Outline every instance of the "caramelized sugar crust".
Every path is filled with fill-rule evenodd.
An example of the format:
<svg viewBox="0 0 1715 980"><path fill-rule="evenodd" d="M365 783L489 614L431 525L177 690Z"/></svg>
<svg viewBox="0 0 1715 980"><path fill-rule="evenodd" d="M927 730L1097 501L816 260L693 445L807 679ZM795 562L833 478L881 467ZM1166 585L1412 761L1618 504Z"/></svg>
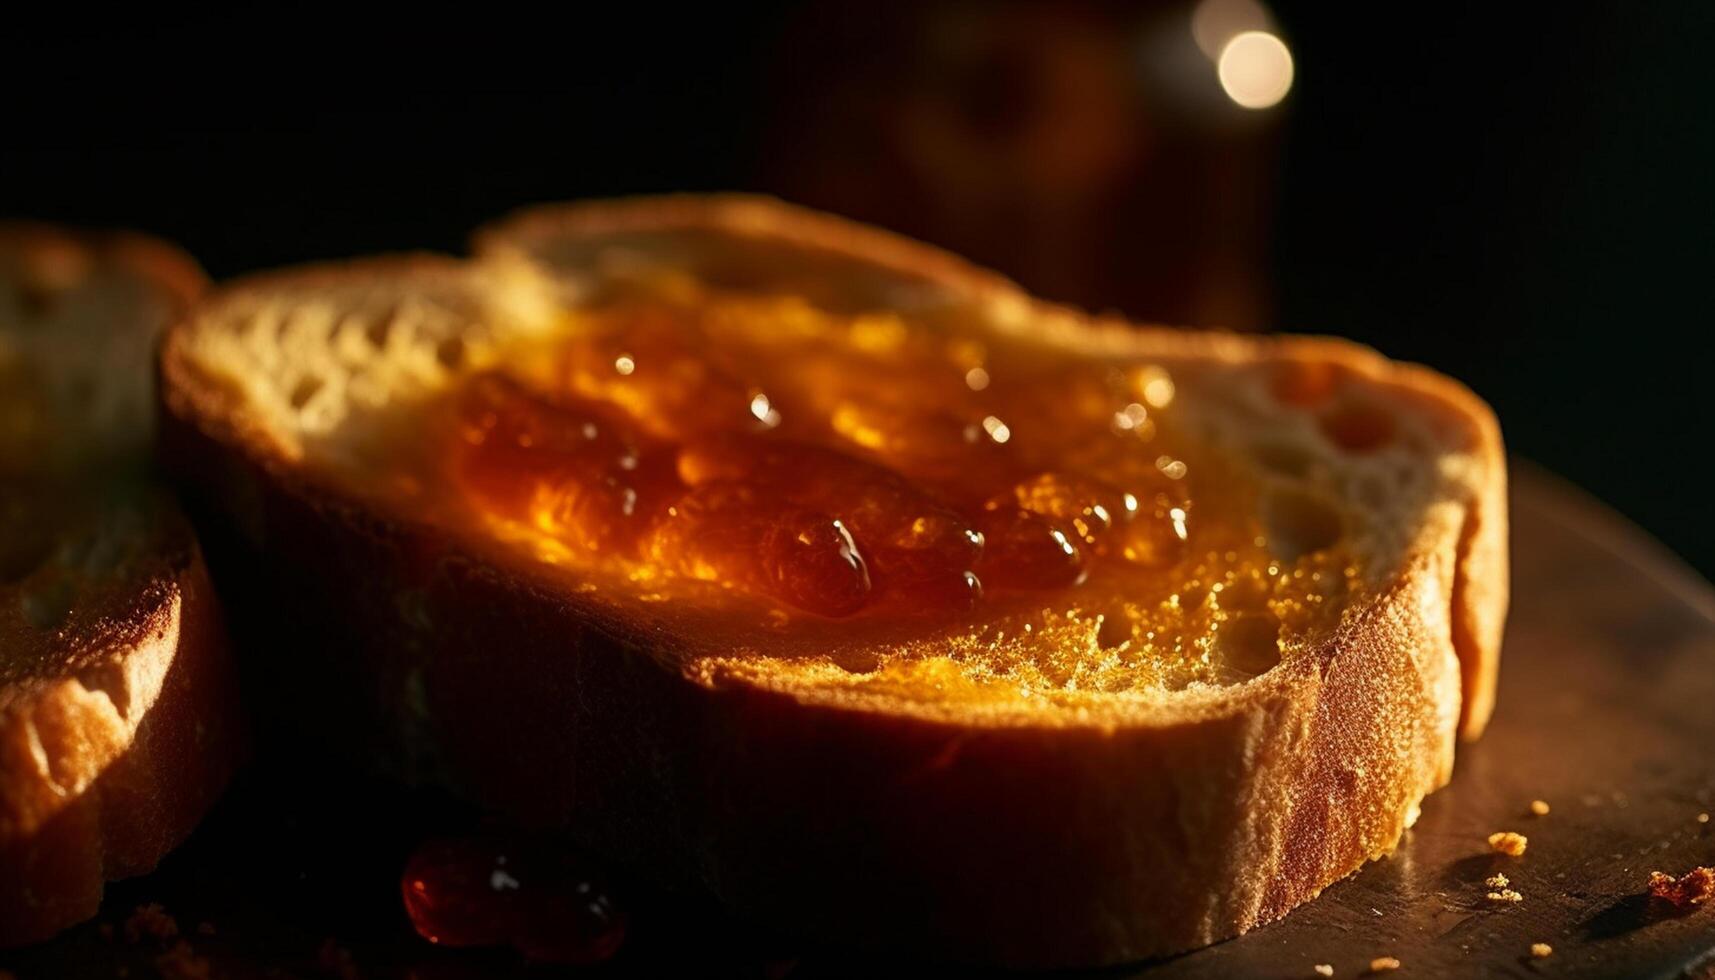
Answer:
<svg viewBox="0 0 1715 980"><path fill-rule="evenodd" d="M1318 499L1266 503L1302 513L1267 515L1254 476L1181 422L1175 373L1163 364L1092 359L986 334L954 310L916 314L828 309L788 293L739 290L658 275L615 284L567 312L549 338L466 375L440 398L420 485L447 488L442 519L495 531L547 562L597 574L644 602L699 605L814 655L800 660L807 679L891 693L986 700L1169 689L1240 682L1270 669L1286 650L1331 624L1360 579L1343 544L1343 517ZM1338 378L1285 376L1275 386L1283 411L1319 406L1338 388Z"/></svg>

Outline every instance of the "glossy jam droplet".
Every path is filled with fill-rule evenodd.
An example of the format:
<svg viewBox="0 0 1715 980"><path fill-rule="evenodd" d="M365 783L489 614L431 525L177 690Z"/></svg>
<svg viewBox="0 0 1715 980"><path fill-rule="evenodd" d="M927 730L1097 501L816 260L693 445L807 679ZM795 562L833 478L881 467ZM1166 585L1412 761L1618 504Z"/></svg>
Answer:
<svg viewBox="0 0 1715 980"><path fill-rule="evenodd" d="M1017 506L1042 517L1086 544L1093 545L1114 526L1130 519L1133 506L1127 501L1125 493L1093 479L1070 474L1049 472L1038 475L1016 484L1013 491Z"/></svg>
<svg viewBox="0 0 1715 980"><path fill-rule="evenodd" d="M515 915L516 894L504 884L509 876L507 855L495 843L471 840L445 840L425 843L413 854L403 873L401 885L405 908L418 934L432 943L456 947L495 945L507 942Z"/></svg>
<svg viewBox="0 0 1715 980"><path fill-rule="evenodd" d="M746 484L719 481L700 484L675 503L657 527L649 551L656 562L699 580L731 583L775 597L796 608L828 616L847 616L866 604L872 587L867 567L848 530L833 516L793 505L760 488Z"/></svg>
<svg viewBox="0 0 1715 980"><path fill-rule="evenodd" d="M1082 580L1086 572L1083 554L1073 539L1039 515L1017 508L1002 505L985 512L979 525L986 545L977 572L992 587L1004 589L1044 590L1070 586Z"/></svg>
<svg viewBox="0 0 1715 980"><path fill-rule="evenodd" d="M867 562L874 589L893 598L899 606L926 608L967 607L980 596L980 583L972 571L982 548L982 538L966 518L893 472L835 450L801 443L757 438L716 440L683 449L678 470L682 479L695 486L717 480L764 486L786 503L834 516L847 529Z"/></svg>
<svg viewBox="0 0 1715 980"><path fill-rule="evenodd" d="M586 550L628 552L678 486L671 454L598 405L570 400L551 402L502 377L489 375L474 380L460 405L460 437L455 477L493 509L569 545Z"/></svg>
<svg viewBox="0 0 1715 980"><path fill-rule="evenodd" d="M626 919L601 877L568 850L553 845L491 837L432 840L421 845L409 860L400 880L404 907L415 930L427 941L451 947L511 945L533 961L585 965L610 959L625 939Z"/></svg>

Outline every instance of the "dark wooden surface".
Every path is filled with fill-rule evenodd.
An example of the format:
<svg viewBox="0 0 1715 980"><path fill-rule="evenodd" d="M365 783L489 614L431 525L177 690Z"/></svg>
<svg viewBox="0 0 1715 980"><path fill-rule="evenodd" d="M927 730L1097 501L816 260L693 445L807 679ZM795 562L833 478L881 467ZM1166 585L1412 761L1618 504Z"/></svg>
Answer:
<svg viewBox="0 0 1715 980"><path fill-rule="evenodd" d="M1272 927L1171 961L1100 972L1114 978L1314 977L1314 964L1331 963L1339 977L1359 976L1374 956L1400 959L1399 977L1715 977L1715 907L1678 915L1643 896L1648 873L1715 863L1715 823L1698 823L1698 814L1715 811L1715 591L1607 510L1542 474L1520 466L1513 496L1514 599L1502 667L1499 711L1485 739L1460 750L1454 782L1426 802L1422 817L1394 856L1371 865ZM637 900L632 939L615 964L583 973L524 967L507 951L443 951L415 939L398 908L396 874L412 844L423 834L467 829L479 818L442 799L382 789L339 769L262 767L246 775L194 838L151 876L112 887L102 918L37 948L0 954L0 966L23 980L67 976L154 976L159 946L123 940L123 918L141 902L163 902L218 977L416 977L420 980L521 975L829 977L913 973L897 964L859 963L725 923L710 909ZM1531 839L1522 858L1493 856L1485 844L1489 832L1511 829ZM1485 901L1485 877L1505 872L1525 900L1506 906ZM1552 957L1534 961L1528 948L1538 941L1554 946ZM1533 798L1552 805L1548 816L1528 815Z"/></svg>

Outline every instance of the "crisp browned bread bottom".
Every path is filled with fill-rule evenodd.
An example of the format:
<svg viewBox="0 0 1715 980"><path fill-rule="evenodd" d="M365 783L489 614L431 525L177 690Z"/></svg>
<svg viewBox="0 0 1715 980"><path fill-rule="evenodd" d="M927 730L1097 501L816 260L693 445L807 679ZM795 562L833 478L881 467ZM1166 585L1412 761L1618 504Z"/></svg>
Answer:
<svg viewBox="0 0 1715 980"><path fill-rule="evenodd" d="M125 643L66 676L15 693L0 712L0 782L6 802L0 808L0 947L38 941L97 913L106 881L148 872L189 833L220 794L238 765L244 743L237 687L224 628L203 561L192 543L175 569L142 592L153 600L144 608L110 611L125 620ZM144 717L127 732L133 711Z"/></svg>

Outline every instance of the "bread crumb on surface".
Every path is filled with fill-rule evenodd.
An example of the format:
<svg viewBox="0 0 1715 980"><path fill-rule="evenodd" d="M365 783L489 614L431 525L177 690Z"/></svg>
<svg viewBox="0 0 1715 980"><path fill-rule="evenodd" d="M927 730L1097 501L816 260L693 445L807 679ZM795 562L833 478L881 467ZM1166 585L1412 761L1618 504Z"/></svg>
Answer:
<svg viewBox="0 0 1715 980"><path fill-rule="evenodd" d="M1529 810L1532 815L1539 816L1547 815L1551 809L1548 803L1540 799L1535 799L1529 805Z"/></svg>
<svg viewBox="0 0 1715 980"><path fill-rule="evenodd" d="M1321 977L1332 977L1334 974L1334 967L1330 964L1316 964L1313 968L1313 972Z"/></svg>
<svg viewBox="0 0 1715 980"><path fill-rule="evenodd" d="M1546 943L1539 942L1531 945L1530 949L1531 955L1535 958L1546 958L1553 954L1553 950L1552 946Z"/></svg>
<svg viewBox="0 0 1715 980"><path fill-rule="evenodd" d="M1510 885L1510 881L1506 875L1501 873L1498 873L1486 879L1485 884L1492 889L1504 888Z"/></svg>
<svg viewBox="0 0 1715 980"><path fill-rule="evenodd" d="M155 959L155 965L164 980L210 980L212 974L211 965L208 959L194 952L188 943L181 940Z"/></svg>
<svg viewBox="0 0 1715 980"><path fill-rule="evenodd" d="M1486 896L1488 901L1500 903L1517 903L1522 901L1523 897L1521 893L1509 888L1503 888L1499 890L1488 892Z"/></svg>
<svg viewBox="0 0 1715 980"><path fill-rule="evenodd" d="M147 903L136 907L124 925L125 936L129 942L136 943L147 937L162 941L170 940L178 936L179 932L176 920L166 912L163 906L157 903Z"/></svg>
<svg viewBox="0 0 1715 980"><path fill-rule="evenodd" d="M1525 853L1528 843L1528 838L1521 834L1509 831L1502 831L1491 834L1487 839L1489 846L1496 852L1516 857Z"/></svg>
<svg viewBox="0 0 1715 980"><path fill-rule="evenodd" d="M1700 812L1696 818L1698 823L1703 824L1707 824L1710 819L1710 815L1706 812Z"/></svg>
<svg viewBox="0 0 1715 980"><path fill-rule="evenodd" d="M1700 905L1715 896L1715 868L1700 866L1677 878L1660 872L1651 872L1648 887L1649 894L1653 897L1667 901L1681 908Z"/></svg>
<svg viewBox="0 0 1715 980"><path fill-rule="evenodd" d="M1401 961L1393 956L1376 957L1370 961L1368 972L1373 974L1396 970L1401 967Z"/></svg>

